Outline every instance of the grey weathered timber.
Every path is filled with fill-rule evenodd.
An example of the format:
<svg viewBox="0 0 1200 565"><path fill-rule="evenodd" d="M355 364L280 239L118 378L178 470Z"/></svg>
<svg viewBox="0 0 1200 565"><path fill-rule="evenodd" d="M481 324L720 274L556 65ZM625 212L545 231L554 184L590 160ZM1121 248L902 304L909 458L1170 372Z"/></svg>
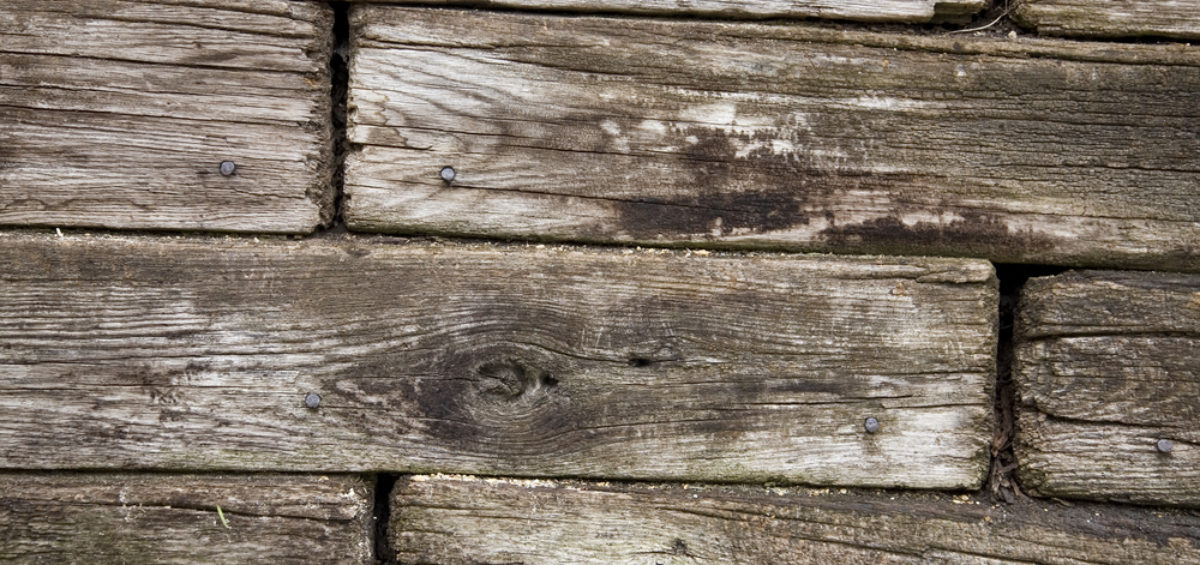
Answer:
<svg viewBox="0 0 1200 565"><path fill-rule="evenodd" d="M1200 0L1024 0L1017 4L1013 13L1018 22L1027 27L1034 28L1040 33L1068 36L1108 37L1155 36L1183 39L1200 39Z"/></svg>
<svg viewBox="0 0 1200 565"><path fill-rule="evenodd" d="M978 487L988 466L997 292L993 269L986 262L949 259L759 255L706 256L680 252L344 242L3 236L0 244L0 466L25 468L116 468L456 472L487 474L794 482L944 488ZM865 433L867 417L878 418L878 433Z"/></svg>
<svg viewBox="0 0 1200 565"><path fill-rule="evenodd" d="M967 19L987 5L987 0L691 0L684 1L674 0L349 0L354 2L462 5L492 8L539 9L586 12L625 13L644 15L701 15L740 18L824 18L879 22L902 22L959 21Z"/></svg>
<svg viewBox="0 0 1200 565"><path fill-rule="evenodd" d="M323 3L279 0L5 0L0 16L0 225L307 233L332 215L330 86L329 67L333 21L331 9ZM224 160L236 165L232 175L221 174Z"/></svg>
<svg viewBox="0 0 1200 565"><path fill-rule="evenodd" d="M1070 507L1028 503L994 507L964 495L871 492L839 494L827 490L600 484L420 476L400 479L393 493L389 539L401 563L496 563L553 564L564 563L751 564L768 563L865 564L894 563L1032 563L1061 564L1192 563L1200 561L1200 517L1177 512L1083 504Z"/></svg>
<svg viewBox="0 0 1200 565"><path fill-rule="evenodd" d="M1031 280L1022 294L1017 329L1018 342L1014 375L1020 397L1015 445L1022 488L1046 496L1088 498L1200 507L1200 275L1108 272L1073 272L1059 276Z"/></svg>
<svg viewBox="0 0 1200 565"><path fill-rule="evenodd" d="M351 64L350 140L361 147L348 158L346 217L352 230L681 245L976 256L999 261L1200 270L1200 103L1200 51L1179 46L1090 44L1052 40L971 39L827 30L801 26L540 16L357 6L351 15L355 38ZM452 183L439 177L444 166L455 169Z"/></svg>
<svg viewBox="0 0 1200 565"><path fill-rule="evenodd" d="M373 485L361 478L342 476L262 475L210 475L63 473L0 473L0 562L29 564L94 563L184 564L209 563L372 563L372 523Z"/></svg>

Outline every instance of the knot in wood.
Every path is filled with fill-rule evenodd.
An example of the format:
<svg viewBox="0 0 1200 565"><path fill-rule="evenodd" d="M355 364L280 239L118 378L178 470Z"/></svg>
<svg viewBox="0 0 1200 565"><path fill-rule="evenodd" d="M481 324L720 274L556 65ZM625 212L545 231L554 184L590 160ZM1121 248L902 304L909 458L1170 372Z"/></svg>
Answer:
<svg viewBox="0 0 1200 565"><path fill-rule="evenodd" d="M553 386L558 382L552 377L537 369L516 361L505 360L496 362L490 362L483 365L478 369L478 388L481 393L505 399L516 399L536 390L542 386Z"/></svg>

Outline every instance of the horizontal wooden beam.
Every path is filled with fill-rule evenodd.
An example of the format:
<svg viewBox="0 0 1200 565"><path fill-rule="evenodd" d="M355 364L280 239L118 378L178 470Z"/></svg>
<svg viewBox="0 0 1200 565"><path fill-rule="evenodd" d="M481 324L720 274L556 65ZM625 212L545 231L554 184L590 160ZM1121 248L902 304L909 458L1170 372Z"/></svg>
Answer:
<svg viewBox="0 0 1200 565"><path fill-rule="evenodd" d="M987 5L987 0L857 0L853 1L831 0L690 0L683 2L675 0L350 0L350 2L466 6L489 8L530 9L599 13L624 13L642 15L699 15L738 18L820 18L843 19L874 22L897 22L964 21Z"/></svg>
<svg viewBox="0 0 1200 565"><path fill-rule="evenodd" d="M1200 218L1194 191L1200 179L1200 139L1194 133L1200 120L1200 52L1179 46L1090 44L1066 41L983 39L869 33L796 26L569 17L356 5L350 17L356 44L352 54L349 138L360 147L348 157L346 218L353 230L603 242L984 257L994 261L1200 270Z"/></svg>
<svg viewBox="0 0 1200 565"><path fill-rule="evenodd" d="M1022 504L995 507L977 497L888 492L832 493L827 490L595 484L573 482L523 481L438 476L402 478L393 492L389 539L401 562L458 564L473 563L641 563L686 564L763 563L926 563L930 562L1047 563L1178 563L1200 561L1200 518L1180 512L1094 505Z"/></svg>
<svg viewBox="0 0 1200 565"><path fill-rule="evenodd" d="M791 482L945 488L977 488L989 464L997 291L992 266L971 260L767 255L726 255L474 245L388 245L357 242L14 236L0 236L0 442L0 466L12 468L132 468L327 471L438 471L488 474Z"/></svg>
<svg viewBox="0 0 1200 565"><path fill-rule="evenodd" d="M1115 2L1104 0L1025 0L1015 5L1014 16L1022 25L1036 29L1038 33L1067 36L1098 37L1117 37L1154 36L1181 39L1200 39L1200 0L1143 0L1123 2Z"/></svg>
<svg viewBox="0 0 1200 565"><path fill-rule="evenodd" d="M19 563L251 563L373 563L372 525L373 484L359 477L282 475L206 475L65 473L41 474L0 473L0 561Z"/></svg>
<svg viewBox="0 0 1200 565"><path fill-rule="evenodd" d="M185 3L159 0L5 0L0 25L0 225L304 233L329 220L332 214L330 61L333 20L332 9L322 3L279 0L204 0Z"/></svg>
<svg viewBox="0 0 1200 565"><path fill-rule="evenodd" d="M1015 379L1020 395L1016 451L1022 488L1046 496L1102 499L1146 503L1200 506L1200 391L1200 276L1111 272L1076 272L1058 276L1031 280L1022 295L1018 326Z"/></svg>

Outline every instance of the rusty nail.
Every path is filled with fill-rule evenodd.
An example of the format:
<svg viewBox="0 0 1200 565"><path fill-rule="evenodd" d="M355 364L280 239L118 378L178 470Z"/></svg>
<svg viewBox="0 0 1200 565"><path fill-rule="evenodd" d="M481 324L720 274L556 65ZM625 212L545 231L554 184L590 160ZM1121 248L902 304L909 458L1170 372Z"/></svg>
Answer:
<svg viewBox="0 0 1200 565"><path fill-rule="evenodd" d="M304 401L307 408L314 409L318 408L320 401L320 396L314 393L308 393L306 396Z"/></svg>
<svg viewBox="0 0 1200 565"><path fill-rule="evenodd" d="M440 173L440 177L443 181L447 183L451 183L456 177L456 171L451 166L446 166L441 169Z"/></svg>
<svg viewBox="0 0 1200 565"><path fill-rule="evenodd" d="M880 426L878 420L874 417L867 417L864 424L865 429L869 434L873 434L879 431Z"/></svg>
<svg viewBox="0 0 1200 565"><path fill-rule="evenodd" d="M232 161L225 160L220 163L219 168L220 173L224 176L231 176L235 173L236 169L236 164Z"/></svg>
<svg viewBox="0 0 1200 565"><path fill-rule="evenodd" d="M1173 444L1172 440L1163 438L1157 441L1156 447L1159 452L1164 454L1171 453L1173 449Z"/></svg>

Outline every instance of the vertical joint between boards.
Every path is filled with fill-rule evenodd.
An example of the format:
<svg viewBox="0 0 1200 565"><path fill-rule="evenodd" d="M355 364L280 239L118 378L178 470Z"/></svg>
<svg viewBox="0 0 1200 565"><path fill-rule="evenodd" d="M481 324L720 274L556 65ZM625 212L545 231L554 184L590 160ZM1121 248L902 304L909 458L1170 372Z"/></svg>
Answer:
<svg viewBox="0 0 1200 565"><path fill-rule="evenodd" d="M332 136L332 163L330 180L333 204L333 215L328 230L343 230L345 225L343 212L344 208L345 162L349 147L347 132L349 75L350 29L349 20L350 2L329 2L334 15L332 34L334 39L329 62Z"/></svg>
<svg viewBox="0 0 1200 565"><path fill-rule="evenodd" d="M1019 264L996 264L995 268L999 282L998 340L996 354L996 383L994 389L994 433L991 448L991 459L988 480L988 490L995 501L1012 504L1023 495L1015 477L1017 463L1013 445L1016 434L1017 402L1017 388L1014 380L1015 326L1021 291L1030 278L1060 274L1067 269L1060 267Z"/></svg>
<svg viewBox="0 0 1200 565"><path fill-rule="evenodd" d="M379 473L375 475L375 485L372 521L372 527L374 562L379 565L389 565L397 563L396 553L391 546L388 534L392 514L391 503L391 495L399 476L395 474Z"/></svg>

